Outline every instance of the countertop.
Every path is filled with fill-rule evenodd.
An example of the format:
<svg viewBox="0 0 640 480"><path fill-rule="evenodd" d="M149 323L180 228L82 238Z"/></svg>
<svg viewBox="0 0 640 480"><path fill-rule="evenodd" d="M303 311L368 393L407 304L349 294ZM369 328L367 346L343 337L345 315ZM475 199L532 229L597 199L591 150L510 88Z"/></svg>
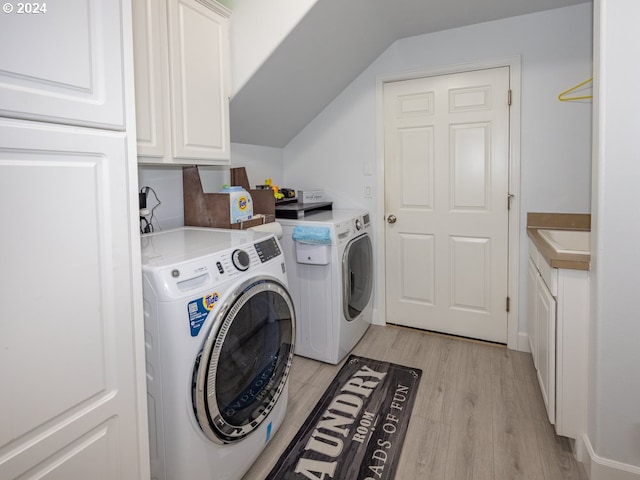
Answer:
<svg viewBox="0 0 640 480"><path fill-rule="evenodd" d="M545 260L554 268L559 268L579 270L590 270L590 263L591 257L589 253L582 254L558 253L539 233L539 229L573 230L590 231L591 221L591 214L585 214L534 213L531 212L527 214L527 232L529 237Z"/></svg>

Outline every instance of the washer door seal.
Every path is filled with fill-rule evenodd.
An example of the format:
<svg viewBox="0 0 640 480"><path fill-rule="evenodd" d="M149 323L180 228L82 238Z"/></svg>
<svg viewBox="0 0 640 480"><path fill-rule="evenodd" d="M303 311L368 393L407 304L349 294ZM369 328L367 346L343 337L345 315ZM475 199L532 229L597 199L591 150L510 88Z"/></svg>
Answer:
<svg viewBox="0 0 640 480"><path fill-rule="evenodd" d="M231 443L241 440L257 428L267 417L275 405L285 387L289 374L294 351L295 333L295 315L293 303L286 287L274 277L255 277L240 286L217 314L194 369L192 393L193 406L196 418L204 434L215 443Z"/></svg>

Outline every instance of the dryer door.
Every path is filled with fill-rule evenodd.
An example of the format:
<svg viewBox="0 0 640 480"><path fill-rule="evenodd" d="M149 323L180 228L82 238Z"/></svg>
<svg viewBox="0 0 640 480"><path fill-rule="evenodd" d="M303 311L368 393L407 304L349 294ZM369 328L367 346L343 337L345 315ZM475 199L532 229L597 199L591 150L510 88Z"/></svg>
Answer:
<svg viewBox="0 0 640 480"><path fill-rule="evenodd" d="M343 275L343 309L345 318L350 322L359 316L369 303L372 293L373 267L372 246L370 238L368 234L364 234L350 241L345 248L342 267Z"/></svg>
<svg viewBox="0 0 640 480"><path fill-rule="evenodd" d="M274 278L259 277L252 279L239 287L215 318L195 368L192 392L195 415L204 434L215 443L231 443L246 437L264 421L279 399L288 377L294 350L295 328L295 316L293 302L285 286Z"/></svg>

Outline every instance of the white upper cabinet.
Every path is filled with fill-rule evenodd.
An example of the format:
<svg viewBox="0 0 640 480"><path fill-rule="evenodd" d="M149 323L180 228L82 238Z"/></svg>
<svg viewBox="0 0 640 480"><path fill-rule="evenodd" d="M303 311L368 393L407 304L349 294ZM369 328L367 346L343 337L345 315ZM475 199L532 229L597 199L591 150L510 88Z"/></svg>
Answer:
<svg viewBox="0 0 640 480"><path fill-rule="evenodd" d="M3 45L0 57L0 116L65 124L124 130L124 110L121 23L121 5L119 1L87 0L65 0L64 2L40 3L7 3L14 11L0 14L0 41Z"/></svg>
<svg viewBox="0 0 640 480"><path fill-rule="evenodd" d="M140 163L161 164L197 164L212 165L229 164L230 154L229 113L229 10L211 0L134 0L134 54L135 58L138 158Z"/></svg>
<svg viewBox="0 0 640 480"><path fill-rule="evenodd" d="M166 150L165 137L170 130L169 106L165 99L169 97L168 86L166 6L163 2L155 0L132 0L134 54L136 121L138 156L158 157L161 162Z"/></svg>

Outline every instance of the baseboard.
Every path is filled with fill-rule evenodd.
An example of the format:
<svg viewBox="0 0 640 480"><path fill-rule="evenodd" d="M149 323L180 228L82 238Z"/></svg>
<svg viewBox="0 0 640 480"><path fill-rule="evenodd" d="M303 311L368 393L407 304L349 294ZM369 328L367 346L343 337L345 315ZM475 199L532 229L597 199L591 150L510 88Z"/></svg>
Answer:
<svg viewBox="0 0 640 480"><path fill-rule="evenodd" d="M386 325L386 323L383 318L382 320L378 314L378 312L377 308L373 308L372 317L372 324L374 325L378 325L382 326Z"/></svg>
<svg viewBox="0 0 640 480"><path fill-rule="evenodd" d="M523 332L519 332L518 335L518 343L517 347L518 351L523 352L531 353L531 351L529 339L528 334Z"/></svg>
<svg viewBox="0 0 640 480"><path fill-rule="evenodd" d="M582 438L587 455L584 462L586 470L589 475L590 480L640 480L640 467L626 464L598 456L593 449L588 436L585 434Z"/></svg>

